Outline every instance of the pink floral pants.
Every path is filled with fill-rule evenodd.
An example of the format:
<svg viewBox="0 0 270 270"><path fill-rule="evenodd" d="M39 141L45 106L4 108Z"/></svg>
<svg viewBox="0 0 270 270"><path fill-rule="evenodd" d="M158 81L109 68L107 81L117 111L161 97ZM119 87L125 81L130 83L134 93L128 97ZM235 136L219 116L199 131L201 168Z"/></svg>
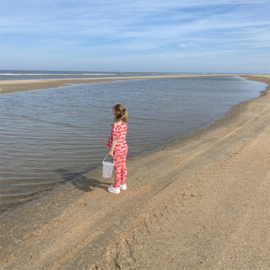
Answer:
<svg viewBox="0 0 270 270"><path fill-rule="evenodd" d="M126 165L126 159L127 151L123 151L125 152L114 152L113 155L115 156L113 156L115 164L115 180L114 187L116 188L120 187L120 184L123 185L126 183L127 172Z"/></svg>

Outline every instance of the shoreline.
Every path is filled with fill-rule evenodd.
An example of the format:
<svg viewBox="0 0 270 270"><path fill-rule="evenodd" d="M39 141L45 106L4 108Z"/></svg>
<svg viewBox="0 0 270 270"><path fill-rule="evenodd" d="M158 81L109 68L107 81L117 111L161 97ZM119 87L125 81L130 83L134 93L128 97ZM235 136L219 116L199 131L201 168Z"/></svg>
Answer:
<svg viewBox="0 0 270 270"><path fill-rule="evenodd" d="M25 91L43 89L56 88L62 86L67 86L72 84L89 83L111 82L116 81L123 80L146 79L152 79L173 78L196 77L220 76L240 76L245 74L206 74L202 75L178 75L156 76L143 76L121 77L115 77L93 78L84 79L86 78L52 79L47 79L25 80L6 80L0 81L0 93L9 93Z"/></svg>
<svg viewBox="0 0 270 270"><path fill-rule="evenodd" d="M201 133L209 129L213 126L215 126L221 121L229 114L233 107L237 107L239 104L235 104L222 117L207 125L198 129L193 130L187 134L175 137L165 140L162 144L158 146L154 146L152 149L139 153L134 156L127 158L130 160L135 160L141 157L161 150L172 146L181 142L187 141ZM22 202L12 204L7 208L1 211L0 212L0 216L7 212L11 212L17 208L23 206L23 205L37 200L41 197L43 193L47 193L54 190L67 184L67 181L62 183L56 183L55 187L49 190L45 191L40 191L33 199ZM29 87L36 87L36 84L41 84L45 83L48 87L47 83L52 84L50 83L57 84L62 82L62 79L56 79L42 80L36 79L38 80L32 80L0 81L0 87L2 82L6 82L7 87L11 84L12 86L14 82L17 82L16 87L19 87L21 81ZM188 77L197 77L220 76L220 74L214 75L216 74L211 75L207 74L208 75L181 75L159 76L141 76L135 78L142 79L146 78L151 79L161 78ZM103 166L97 166L89 171L81 174L82 178L85 175L91 175L91 174L101 170ZM251 75L247 76L243 75L224 74L223 76L236 76L241 77L246 79L250 76L255 76L256 79L259 76L265 76L263 75ZM101 82L106 82L102 80L100 81L96 78L89 79L94 83ZM78 78L76 79L65 79L64 81L76 80L80 81L85 79ZM126 77L117 77L111 81L115 81L119 79ZM77 180L75 178L68 181L70 183ZM134 78L128 76L126 80L131 80ZM28 91L27 87L27 90L23 89L17 91ZM253 80L263 82L262 80L258 79ZM241 104L251 100L246 101L239 103ZM38 90L37 88L32 90ZM261 93L265 91L264 89Z"/></svg>
<svg viewBox="0 0 270 270"><path fill-rule="evenodd" d="M194 130L187 134L165 140L163 144L145 152L140 153L134 156L128 158L129 161L140 159L140 157L151 155L151 154L182 143L186 143L192 139L197 137L201 134L210 130L221 126L228 121L229 121L238 114L242 106L251 101L261 97L266 94L268 87L270 91L270 82L268 82L268 78L270 78L270 75L239 75L227 74L221 76L237 76L252 81L264 82L268 85L264 90L260 92L260 96L231 106L230 110L225 113L221 118L217 119L213 122L199 129ZM13 83L18 81L18 83L13 86L19 87L19 82L22 81L26 84L26 88L20 90L14 89L10 92L2 92L0 88L0 93L8 93L26 91L44 89L48 89L51 83L54 85L52 88L56 88L60 86L67 86L66 80L76 80L80 81L85 79L78 78L73 79L64 79L65 83L66 84L62 84L62 79L36 80L25 80L7 81L6 86L13 85ZM12 212L18 208L40 199L43 195L54 191L62 187L71 183L76 183L78 178L80 182L81 177L90 176L98 172L102 172L102 165L94 168L87 172L81 174L81 176L75 178L63 183L59 183L53 188L47 191L42 191L34 198L28 201L23 202L15 204L11 206L2 212L0 212L0 219L3 214ZM143 79L147 78L149 79L162 78L185 77L191 77L220 76L218 75L174 75L170 76L141 76L137 79ZM101 80L94 78L90 78L91 83L108 82L111 78L105 78ZM41 88L29 89L33 87L37 87L36 84L44 84L47 88ZM118 81L116 80L126 77L118 77L111 80L112 81ZM134 77L127 77L126 80L132 80ZM1 82L6 82L4 81L0 81L0 86L1 88ZM108 79L108 81L104 80ZM61 83L61 85L57 84Z"/></svg>
<svg viewBox="0 0 270 270"><path fill-rule="evenodd" d="M98 253L89 254L87 261L88 269L96 269L99 265L117 263L117 246L118 240L105 238L118 226L116 236L121 232L122 246L126 242L136 250L133 255L129 251L125 258L120 259L123 266L127 261L134 266L140 262L138 254L146 248L148 243L152 245L159 236L153 232L154 238L145 235L141 220L152 223L152 214L157 212L163 214L164 205L173 211L175 210L169 203L180 205L180 218L192 218L185 215L183 203L189 205L191 198L201 204L203 199L197 194L209 194L215 198L216 194L209 186L211 184L218 190L220 183L217 179L222 179L223 173L213 180L210 176L229 167L239 160L249 158L252 145L262 142L256 138L267 135L269 113L268 102L270 93L270 75L242 75L245 79L263 82L269 84L259 97L233 106L224 116L208 126L165 146L162 150L155 150L145 154L134 157L128 160L130 175L130 190L118 197L104 192L111 181L102 179L99 171L88 173L63 186L58 187L51 191L46 192L40 199L26 203L18 208L4 212L0 219L4 225L1 229L6 245L1 245L7 248L0 257L4 267L0 269L10 269L19 263L25 263L25 269L33 269L36 263L41 267L48 269L55 269L54 267L67 267L68 259L72 261L73 267L82 263L79 259L85 258L83 248L93 252L93 246L97 247ZM78 236L77 247L73 242L69 230L68 218L76 216L78 220L72 220L72 233ZM60 232L59 228L63 230L64 243L62 248L61 241L55 242L55 234ZM19 243L9 241L11 233L13 238L19 239ZM149 253L146 259L152 264L154 259ZM210 202L206 202L206 209L213 207ZM210 174L206 173L212 165L214 169ZM118 217L126 221L125 225L118 221ZM50 243L53 247L43 247L44 243ZM226 187L228 192L232 192L230 188L231 182ZM144 187L143 191L137 187L138 183ZM224 195L224 189L220 188L220 196ZM190 211L196 211L195 207L192 203ZM188 229L195 229L191 222ZM173 269L173 265L162 269ZM244 262L236 261L241 267ZM148 230L156 231L149 225ZM106 224L110 220L114 226ZM169 238L165 238L165 243L169 243ZM238 178L235 186L240 185ZM26 224L22 229L19 224ZM231 179L237 178L233 173ZM121 209L122 213L114 214ZM187 259L182 260L188 265ZM172 198L178 198L176 203ZM30 260L28 254L33 254ZM32 243L37 250L31 247ZM53 251L57 253L54 258ZM178 229L183 225L178 224ZM263 150L268 152L265 146ZM131 239L135 239L135 245ZM86 248L91 244L92 248ZM124 211L122 204L125 203ZM161 227L166 226L165 222Z"/></svg>

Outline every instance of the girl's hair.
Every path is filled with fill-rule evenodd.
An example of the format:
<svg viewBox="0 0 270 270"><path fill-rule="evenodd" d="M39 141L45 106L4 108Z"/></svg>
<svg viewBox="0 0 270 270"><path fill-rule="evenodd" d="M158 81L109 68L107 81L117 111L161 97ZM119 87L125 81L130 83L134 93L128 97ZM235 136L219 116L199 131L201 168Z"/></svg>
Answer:
<svg viewBox="0 0 270 270"><path fill-rule="evenodd" d="M126 123L128 122L128 117L127 110L124 106L120 104L117 104L112 108L113 110L115 120L114 123L120 121L122 121Z"/></svg>

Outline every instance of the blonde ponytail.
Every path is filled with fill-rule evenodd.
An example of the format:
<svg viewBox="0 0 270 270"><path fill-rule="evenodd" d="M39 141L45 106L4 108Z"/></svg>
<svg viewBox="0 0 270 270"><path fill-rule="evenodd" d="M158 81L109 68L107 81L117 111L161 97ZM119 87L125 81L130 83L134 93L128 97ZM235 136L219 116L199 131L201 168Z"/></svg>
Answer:
<svg viewBox="0 0 270 270"><path fill-rule="evenodd" d="M117 104L112 108L113 110L115 120L114 123L120 121L122 121L126 123L128 122L128 116L127 109L121 104Z"/></svg>

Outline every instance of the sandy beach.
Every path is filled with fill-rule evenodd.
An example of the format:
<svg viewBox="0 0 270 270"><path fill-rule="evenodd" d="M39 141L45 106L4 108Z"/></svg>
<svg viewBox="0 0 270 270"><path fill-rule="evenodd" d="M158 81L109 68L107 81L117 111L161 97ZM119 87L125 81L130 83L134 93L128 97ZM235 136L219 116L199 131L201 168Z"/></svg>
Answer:
<svg viewBox="0 0 270 270"><path fill-rule="evenodd" d="M163 76L139 76L125 77L91 78L86 79L82 78L66 79L50 79L42 80L44 79L30 80L6 80L0 81L0 93L9 93L23 91L42 89L55 88L60 86L71 85L69 84L90 83L109 82L121 80L145 79L171 78L193 77L214 76L236 76L236 74L205 74L203 75L171 75Z"/></svg>
<svg viewBox="0 0 270 270"><path fill-rule="evenodd" d="M122 191L119 195L109 194L106 190L114 180L102 178L100 170L78 177L74 181L43 193L40 198L5 212L0 218L0 269L18 269L22 270L41 269L63 269L67 270L82 269L89 270L106 269L208 269L270 269L270 239L269 235L270 213L270 174L269 170L270 156L270 75L243 75L247 79L268 83L267 89L258 98L233 106L225 116L208 127L182 138L158 151L128 159L127 164L128 172L127 191ZM86 79L31 81L10 81L0 82L1 93L49 88L67 84L96 82L118 80L123 78Z"/></svg>

